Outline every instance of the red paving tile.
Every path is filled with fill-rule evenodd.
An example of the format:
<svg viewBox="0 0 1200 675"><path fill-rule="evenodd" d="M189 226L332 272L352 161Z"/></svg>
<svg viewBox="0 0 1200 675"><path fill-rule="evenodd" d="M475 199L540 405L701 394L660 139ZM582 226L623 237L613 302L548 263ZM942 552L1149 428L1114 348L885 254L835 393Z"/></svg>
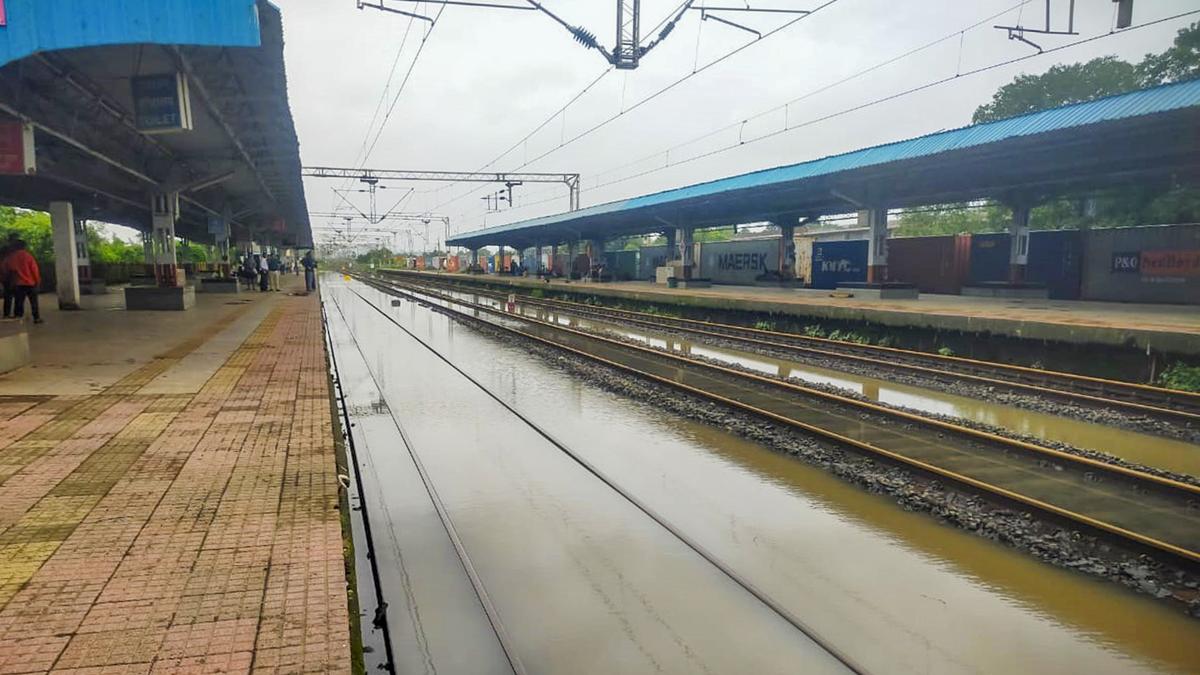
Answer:
<svg viewBox="0 0 1200 675"><path fill-rule="evenodd" d="M332 430L319 308L315 298L280 298L276 307L195 396L137 394L139 388L190 350L178 348L94 396L0 397L0 673L150 673L349 672L348 619Z"/></svg>

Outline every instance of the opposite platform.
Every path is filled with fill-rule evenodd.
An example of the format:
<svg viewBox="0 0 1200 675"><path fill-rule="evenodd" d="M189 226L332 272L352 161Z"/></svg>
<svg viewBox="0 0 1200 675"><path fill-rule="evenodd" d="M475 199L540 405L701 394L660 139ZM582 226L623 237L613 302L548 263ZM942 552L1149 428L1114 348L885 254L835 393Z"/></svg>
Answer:
<svg viewBox="0 0 1200 675"><path fill-rule="evenodd" d="M702 289L673 289L646 281L594 283L556 279L549 282L557 291L719 310L747 311L823 319L870 322L890 326L991 334L1027 339L1148 348L1182 354L1200 354L1200 305L1157 305L1107 302L988 298L925 294L914 300L887 300L832 296L829 290L741 286L714 286ZM461 280L532 288L548 286L544 280L498 275L475 275L428 272L410 272Z"/></svg>

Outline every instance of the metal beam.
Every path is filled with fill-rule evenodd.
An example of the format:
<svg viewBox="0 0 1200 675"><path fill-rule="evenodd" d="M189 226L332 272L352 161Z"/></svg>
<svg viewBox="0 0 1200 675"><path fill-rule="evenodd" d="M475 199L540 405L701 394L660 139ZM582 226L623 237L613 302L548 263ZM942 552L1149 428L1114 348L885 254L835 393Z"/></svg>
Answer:
<svg viewBox="0 0 1200 675"><path fill-rule="evenodd" d="M241 158L254 175L257 183L267 197L278 207L278 202L273 191L266 183L261 172L236 133L225 118L189 60L178 47L173 46L169 48L177 58L181 68L188 77L212 118L218 123L236 149Z"/></svg>

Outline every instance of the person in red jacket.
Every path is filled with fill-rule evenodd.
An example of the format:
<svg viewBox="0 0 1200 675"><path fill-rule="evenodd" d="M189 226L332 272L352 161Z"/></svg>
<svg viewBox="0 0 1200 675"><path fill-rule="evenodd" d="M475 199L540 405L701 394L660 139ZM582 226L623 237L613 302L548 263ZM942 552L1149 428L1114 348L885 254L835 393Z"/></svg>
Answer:
<svg viewBox="0 0 1200 675"><path fill-rule="evenodd" d="M41 281L40 272L36 259L30 254L24 241L18 239L12 243L12 251L4 258L3 267L7 281L15 287L15 298L14 317L23 317L25 298L29 299L34 324L42 323L40 316L38 300L38 292Z"/></svg>

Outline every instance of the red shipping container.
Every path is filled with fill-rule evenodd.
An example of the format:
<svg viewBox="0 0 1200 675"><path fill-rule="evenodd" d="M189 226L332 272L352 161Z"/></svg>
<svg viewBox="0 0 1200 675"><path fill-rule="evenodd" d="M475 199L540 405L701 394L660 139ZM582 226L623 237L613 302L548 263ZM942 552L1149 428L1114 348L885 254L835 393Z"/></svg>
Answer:
<svg viewBox="0 0 1200 675"><path fill-rule="evenodd" d="M895 238L888 242L888 280L915 284L921 293L958 294L967 277L970 255L970 234Z"/></svg>

